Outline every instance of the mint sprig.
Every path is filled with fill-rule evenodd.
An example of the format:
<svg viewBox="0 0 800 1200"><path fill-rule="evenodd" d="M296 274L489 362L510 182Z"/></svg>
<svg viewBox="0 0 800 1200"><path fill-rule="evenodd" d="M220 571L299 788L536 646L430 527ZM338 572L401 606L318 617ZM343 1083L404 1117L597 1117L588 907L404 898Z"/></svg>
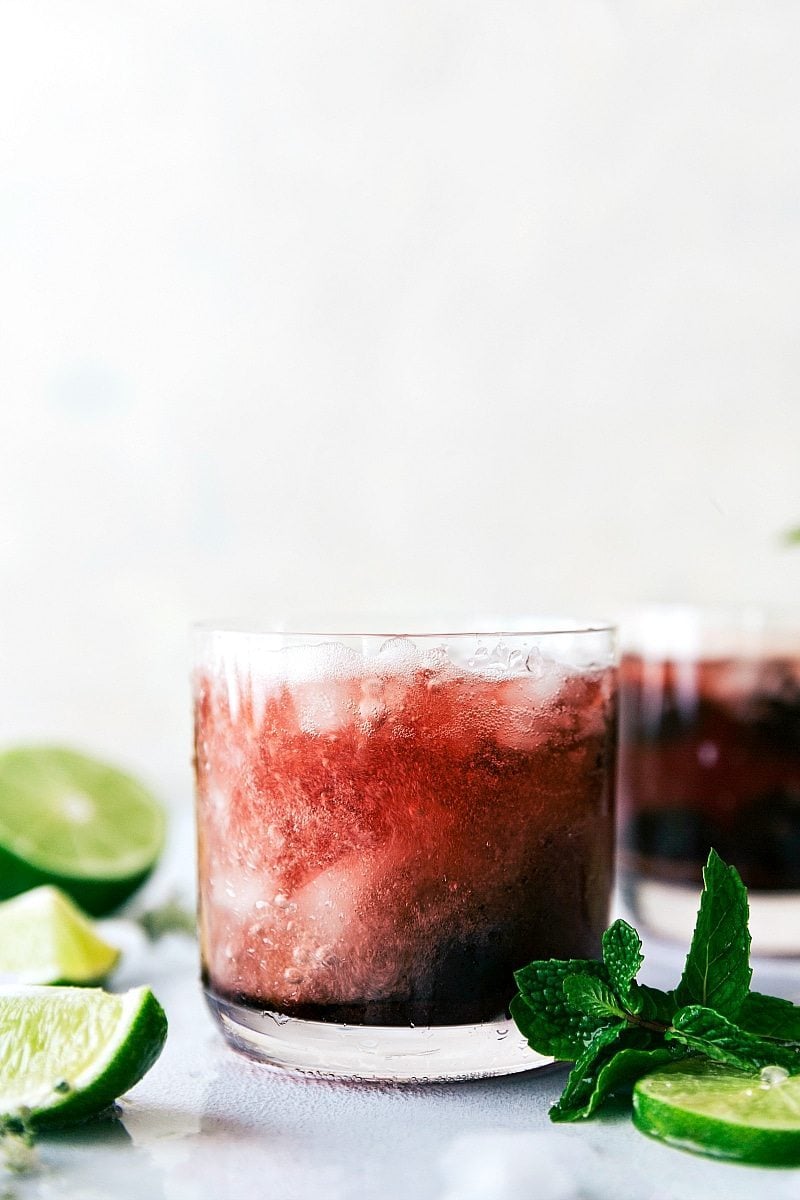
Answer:
<svg viewBox="0 0 800 1200"><path fill-rule="evenodd" d="M643 962L639 934L626 921L616 920L602 938L603 960L545 960L533 962L515 974L518 992L510 1004L512 1016L534 1051L574 1062L563 1092L550 1114L553 1121L570 1121L591 1116L608 1096L670 1061L699 1055L746 1070L776 1064L792 1074L800 1074L800 1007L786 1000L751 992L749 913L746 890L735 868L728 865L712 849L703 873L704 884L695 929L680 982L672 993L638 983L636 977Z"/></svg>

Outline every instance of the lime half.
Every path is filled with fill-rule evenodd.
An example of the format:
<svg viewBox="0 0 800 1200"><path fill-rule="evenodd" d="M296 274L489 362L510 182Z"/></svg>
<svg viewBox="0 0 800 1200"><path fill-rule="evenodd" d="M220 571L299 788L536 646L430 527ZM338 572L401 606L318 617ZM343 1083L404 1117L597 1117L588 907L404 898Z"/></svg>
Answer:
<svg viewBox="0 0 800 1200"><path fill-rule="evenodd" d="M164 845L165 815L157 800L135 779L104 763L64 748L39 746L13 749L0 754L0 900L42 884L53 884L63 889L88 912L100 916L118 907L148 876Z"/></svg>
<svg viewBox="0 0 800 1200"><path fill-rule="evenodd" d="M64 1125L98 1114L110 1106L116 1098L133 1086L157 1059L166 1038L167 1026L165 1013L149 989L141 987L116 996L98 989L47 987L0 987L0 1117L21 1117L35 1127Z"/></svg>
<svg viewBox="0 0 800 1200"><path fill-rule="evenodd" d="M800 1165L800 1076L790 1076L779 1066L767 1066L759 1072L749 1073L702 1059L692 1059L666 1067L640 1079L635 1085L633 1097L633 1121L641 1131L676 1147L713 1157L764 1165Z"/></svg>
<svg viewBox="0 0 800 1200"><path fill-rule="evenodd" d="M42 886L0 904L0 984L53 984L60 983L85 984L98 983L106 977L118 962L121 952L100 938L87 918L64 893L54 887Z"/></svg>

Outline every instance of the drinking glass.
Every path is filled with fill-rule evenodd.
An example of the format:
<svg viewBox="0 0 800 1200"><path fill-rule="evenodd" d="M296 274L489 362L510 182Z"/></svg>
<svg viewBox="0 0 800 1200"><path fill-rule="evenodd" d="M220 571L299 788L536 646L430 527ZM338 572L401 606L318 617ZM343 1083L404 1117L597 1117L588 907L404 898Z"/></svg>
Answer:
<svg viewBox="0 0 800 1200"><path fill-rule="evenodd" d="M252 1057L297 1072L348 1078L407 1080L470 1078L525 1070L547 1061L531 1051L508 1017L514 971L534 959L596 956L607 919L612 876L616 652L614 628L552 623L526 633L367 634L283 633L204 627L197 629L194 684L202 974L208 1002L230 1044Z"/></svg>
<svg viewBox="0 0 800 1200"><path fill-rule="evenodd" d="M620 764L621 878L623 897L636 920L656 934L683 940L691 936L703 866L710 847L738 868L749 890L753 950L767 955L800 953L800 620L791 614L770 614L757 610L720 611L684 606L654 606L630 615L623 625Z"/></svg>

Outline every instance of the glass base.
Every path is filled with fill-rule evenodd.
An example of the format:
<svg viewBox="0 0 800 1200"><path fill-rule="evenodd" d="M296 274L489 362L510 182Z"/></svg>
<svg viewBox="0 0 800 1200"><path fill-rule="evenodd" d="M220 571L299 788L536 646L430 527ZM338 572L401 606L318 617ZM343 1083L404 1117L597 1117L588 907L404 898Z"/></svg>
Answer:
<svg viewBox="0 0 800 1200"><path fill-rule="evenodd" d="M399 1027L351 1026L295 1019L265 1010L254 1010L225 1000L206 989L207 1002L230 1045L250 1058L282 1070L307 1077L398 1083L417 1083L477 1079L516 1073L551 1065L554 1060L533 1052L512 1021L504 1019L484 1024L456 1026Z"/></svg>
<svg viewBox="0 0 800 1200"><path fill-rule="evenodd" d="M687 945L693 933L700 897L700 888L651 880L631 874L623 879L622 890L623 900L641 929L662 938ZM766 956L792 956L800 954L800 892L760 892L750 890L749 895L752 954Z"/></svg>

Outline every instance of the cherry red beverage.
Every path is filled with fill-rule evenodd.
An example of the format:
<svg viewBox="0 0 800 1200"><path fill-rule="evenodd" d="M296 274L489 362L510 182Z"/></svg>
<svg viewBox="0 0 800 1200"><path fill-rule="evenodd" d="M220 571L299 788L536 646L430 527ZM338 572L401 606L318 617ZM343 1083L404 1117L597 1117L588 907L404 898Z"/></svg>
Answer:
<svg viewBox="0 0 800 1200"><path fill-rule="evenodd" d="M800 891L800 660L781 657L747 660L725 658L692 662L654 662L626 655L621 668L621 768L620 797L624 861L629 871L641 871L666 882L701 884L701 870L711 846L738 868L749 888L764 891Z"/></svg>
<svg viewBox="0 0 800 1200"><path fill-rule="evenodd" d="M756 951L784 953L800 951L800 637L788 626L771 626L757 614L717 614L686 608L648 609L627 631L633 650L623 656L621 671L620 830L623 895L637 920L654 931L683 939L689 934L704 864L711 846L738 869L750 891L751 927Z"/></svg>
<svg viewBox="0 0 800 1200"><path fill-rule="evenodd" d="M207 635L195 680L201 941L205 984L214 1003L301 1020L362 1027L459 1026L504 1020L516 970L534 958L595 956L607 918L612 869L615 671L608 650L578 667L546 657L532 638L477 639L453 649L453 639L356 639L359 649L339 641L273 649L238 634Z"/></svg>

